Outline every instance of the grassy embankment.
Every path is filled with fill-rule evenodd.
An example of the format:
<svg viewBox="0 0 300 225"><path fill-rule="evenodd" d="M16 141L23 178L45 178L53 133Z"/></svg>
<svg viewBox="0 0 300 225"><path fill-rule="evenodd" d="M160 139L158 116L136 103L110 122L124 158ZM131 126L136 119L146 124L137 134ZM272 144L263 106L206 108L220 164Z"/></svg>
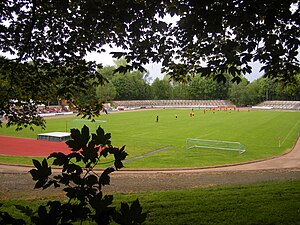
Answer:
<svg viewBox="0 0 300 225"><path fill-rule="evenodd" d="M300 180L292 180L294 181L259 183L261 184L218 187L214 187L201 189L181 190L160 192L156 192L133 194L114 194L114 204L118 207L121 202L131 202L137 198L139 199L144 211L148 211L148 216L145 224L173 224L179 225L184 224L188 225L201 224L264 224L287 224L291 225L300 223ZM45 204L46 200L28 199L18 199L16 200L1 200L0 203L4 204L1 209L7 211L16 217L23 218L25 217L15 209L14 204L32 207L36 209L40 204Z"/></svg>

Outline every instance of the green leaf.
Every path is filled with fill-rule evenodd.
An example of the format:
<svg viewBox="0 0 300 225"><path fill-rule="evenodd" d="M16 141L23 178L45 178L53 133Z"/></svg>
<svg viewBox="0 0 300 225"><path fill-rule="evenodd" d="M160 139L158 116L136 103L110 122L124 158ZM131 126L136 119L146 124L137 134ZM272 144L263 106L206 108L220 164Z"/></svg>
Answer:
<svg viewBox="0 0 300 225"><path fill-rule="evenodd" d="M48 163L46 159L44 158L42 162L42 167L44 168L48 168Z"/></svg>
<svg viewBox="0 0 300 225"><path fill-rule="evenodd" d="M54 176L54 180L55 179L60 183L65 185L69 185L71 177L71 176L67 174L64 174L60 175ZM55 183L54 184L55 186Z"/></svg>
<svg viewBox="0 0 300 225"><path fill-rule="evenodd" d="M64 169L67 173L80 175L80 174L84 173L83 172L82 168L78 165L74 164L67 164L69 165L65 165Z"/></svg>
<svg viewBox="0 0 300 225"><path fill-rule="evenodd" d="M97 160L99 156L98 154L99 148L99 147L94 148L93 146L95 145L91 144L88 145L90 146L83 148L82 154L83 160L85 163L90 162L95 163Z"/></svg>
<svg viewBox="0 0 300 225"><path fill-rule="evenodd" d="M39 206L38 210L38 214L41 218L45 218L47 215L47 211L45 206Z"/></svg>
<svg viewBox="0 0 300 225"><path fill-rule="evenodd" d="M121 207L120 212L116 212L113 216L114 221L120 224L141 224L146 221L147 213L142 213L142 208L137 198L131 205L130 207L128 204L129 203L121 203Z"/></svg>
<svg viewBox="0 0 300 225"><path fill-rule="evenodd" d="M62 189L66 192L66 196L71 199L75 199L77 195L76 194L76 190L74 188L69 187Z"/></svg>
<svg viewBox="0 0 300 225"><path fill-rule="evenodd" d="M108 206L112 204L113 200L113 195L105 195L102 199L102 200L101 204L107 207Z"/></svg>
<svg viewBox="0 0 300 225"><path fill-rule="evenodd" d="M79 143L74 140L68 140L67 142L66 140L66 145L67 143L68 147L72 149L72 151L77 151L81 149L81 147L80 143Z"/></svg>
<svg viewBox="0 0 300 225"><path fill-rule="evenodd" d="M133 221L137 224L142 224L146 219L148 213L142 213L142 208L140 204L138 199L136 199L132 204L130 210L130 214L132 215Z"/></svg>
<svg viewBox="0 0 300 225"><path fill-rule="evenodd" d="M31 174L33 180L38 180L39 178L39 174L37 169L33 169L28 172Z"/></svg>
<svg viewBox="0 0 300 225"><path fill-rule="evenodd" d="M111 55L112 53L113 58L120 58L125 55L127 54L124 52L110 52Z"/></svg>
<svg viewBox="0 0 300 225"><path fill-rule="evenodd" d="M122 202L121 205L121 209L120 210L122 214L122 215L124 218L127 214L127 217L130 213L130 208L128 204L129 203L126 203Z"/></svg>
<svg viewBox="0 0 300 225"><path fill-rule="evenodd" d="M238 76L234 77L233 77L231 81L234 83L235 81L237 84L241 82L241 78Z"/></svg>
<svg viewBox="0 0 300 225"><path fill-rule="evenodd" d="M2 224L7 224L11 225L9 224L18 225L24 225L26 224L24 220L22 219L16 219L14 218L6 212L4 212L0 211L0 217Z"/></svg>
<svg viewBox="0 0 300 225"><path fill-rule="evenodd" d="M53 158L55 158L53 162L53 166L54 165L62 166L68 163L69 161L68 157L64 153L58 152L59 153L55 152L53 153L51 153L48 157L48 159Z"/></svg>
<svg viewBox="0 0 300 225"><path fill-rule="evenodd" d="M98 179L97 176L93 175L90 175L86 177L85 181L88 186L91 187L97 184L98 183Z"/></svg>
<svg viewBox="0 0 300 225"><path fill-rule="evenodd" d="M30 207L26 206L19 205L15 205L16 208L21 212L27 216L29 216L29 217L33 215L34 213L34 212Z"/></svg>
<svg viewBox="0 0 300 225"><path fill-rule="evenodd" d="M89 133L89 129L85 124L81 130L81 134L80 131L77 129L71 129L71 138L74 140L70 140L66 141L66 143L72 150L73 151L77 151L86 146L90 138Z"/></svg>
<svg viewBox="0 0 300 225"><path fill-rule="evenodd" d="M92 141L97 145L102 145L100 146L109 145L111 144L110 137L111 139L111 134L109 133L105 134L104 130L99 126L97 130L96 129L96 134L92 134Z"/></svg>
<svg viewBox="0 0 300 225"><path fill-rule="evenodd" d="M32 161L35 167L38 169L42 168L42 166L40 162L38 160L32 159Z"/></svg>
<svg viewBox="0 0 300 225"><path fill-rule="evenodd" d="M76 162L80 162L82 159L82 158L81 154L76 152L73 152L67 155L67 156L70 160L74 158L76 159Z"/></svg>
<svg viewBox="0 0 300 225"><path fill-rule="evenodd" d="M82 146L85 146L88 142L90 138L89 133L89 128L85 125L84 125L81 131Z"/></svg>
<svg viewBox="0 0 300 225"><path fill-rule="evenodd" d="M110 183L110 178L109 174L115 171L115 169L111 167L108 168L104 170L104 171L99 178L99 184L103 186L105 185L109 185Z"/></svg>
<svg viewBox="0 0 300 225"><path fill-rule="evenodd" d="M40 188L44 186L42 185L45 185L47 181L49 176L51 175L52 171L51 172L51 167L48 167L48 163L47 162L45 158L42 163L41 165L37 160L33 160L34 165L38 168L37 169L33 169L29 171L34 181L35 179L37 182L35 186L35 188Z"/></svg>
<svg viewBox="0 0 300 225"><path fill-rule="evenodd" d="M114 162L114 165L117 170L123 168L124 166L122 162L117 160Z"/></svg>
<svg viewBox="0 0 300 225"><path fill-rule="evenodd" d="M43 180L41 179L37 181L34 187L34 189L36 189L44 187L45 183L46 185L47 180Z"/></svg>
<svg viewBox="0 0 300 225"><path fill-rule="evenodd" d="M70 135L73 140L76 140L80 138L80 131L77 129L71 129L71 135Z"/></svg>
<svg viewBox="0 0 300 225"><path fill-rule="evenodd" d="M56 182L52 180L51 180L47 182L42 186L44 188L42 189L47 189L49 187L54 184L55 186Z"/></svg>
<svg viewBox="0 0 300 225"><path fill-rule="evenodd" d="M223 82L221 83L225 84L227 79L226 78L224 75L225 74L218 74L214 77L214 81L215 79L218 83Z"/></svg>

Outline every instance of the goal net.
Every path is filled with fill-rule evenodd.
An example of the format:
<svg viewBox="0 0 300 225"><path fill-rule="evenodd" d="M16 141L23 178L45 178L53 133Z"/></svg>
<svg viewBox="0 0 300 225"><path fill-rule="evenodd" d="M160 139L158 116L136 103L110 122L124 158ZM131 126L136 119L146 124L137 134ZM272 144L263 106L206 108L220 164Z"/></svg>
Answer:
<svg viewBox="0 0 300 225"><path fill-rule="evenodd" d="M199 139L191 138L187 138L186 141L186 149L199 148L213 149L222 150L239 151L237 152L243 153L246 151L245 146L239 142L231 142L225 141L211 140Z"/></svg>
<svg viewBox="0 0 300 225"><path fill-rule="evenodd" d="M80 128L80 129L85 125L91 128L94 127L95 129L99 126L106 122L105 120L96 120L92 121L92 120L75 119L73 120L72 120L68 122L66 122L66 130L68 130L72 128Z"/></svg>
<svg viewBox="0 0 300 225"><path fill-rule="evenodd" d="M104 123L107 121L105 120L87 120L79 119L75 119L70 122L73 124L80 124L80 125L84 124L88 125L86 124L99 124Z"/></svg>

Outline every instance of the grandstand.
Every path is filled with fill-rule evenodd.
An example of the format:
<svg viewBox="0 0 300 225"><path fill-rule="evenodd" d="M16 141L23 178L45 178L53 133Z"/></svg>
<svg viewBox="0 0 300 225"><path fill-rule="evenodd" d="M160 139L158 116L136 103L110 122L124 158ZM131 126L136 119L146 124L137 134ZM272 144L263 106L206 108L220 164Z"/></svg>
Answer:
<svg viewBox="0 0 300 225"><path fill-rule="evenodd" d="M289 110L300 110L300 101L265 101L254 107L252 108L259 109L272 109Z"/></svg>
<svg viewBox="0 0 300 225"><path fill-rule="evenodd" d="M38 114L43 117L51 116L62 115L66 115L73 114L73 111L70 111L68 106L62 106L58 105L54 106L48 106L40 105L38 108Z"/></svg>
<svg viewBox="0 0 300 225"><path fill-rule="evenodd" d="M233 108L233 104L228 100L131 100L127 101L113 101L114 105L118 107L119 106L121 106L125 108L133 108L131 109L138 108L214 108L222 106L232 106Z"/></svg>

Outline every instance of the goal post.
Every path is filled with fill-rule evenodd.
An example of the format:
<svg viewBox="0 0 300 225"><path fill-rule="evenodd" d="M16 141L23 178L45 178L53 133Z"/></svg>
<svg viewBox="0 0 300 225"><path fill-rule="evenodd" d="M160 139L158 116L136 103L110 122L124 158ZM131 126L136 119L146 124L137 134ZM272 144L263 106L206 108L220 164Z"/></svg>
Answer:
<svg viewBox="0 0 300 225"><path fill-rule="evenodd" d="M102 124L108 121L104 120L90 120L78 119L74 119L70 121L66 121L66 133L69 129L74 128L80 128L84 125L89 126L91 128L93 125L96 128Z"/></svg>
<svg viewBox="0 0 300 225"><path fill-rule="evenodd" d="M246 151L245 146L239 142L220 141L216 140L197 139L195 138L187 138L186 141L186 149L199 148L214 149L218 150L222 150L237 151L242 154L243 153Z"/></svg>

